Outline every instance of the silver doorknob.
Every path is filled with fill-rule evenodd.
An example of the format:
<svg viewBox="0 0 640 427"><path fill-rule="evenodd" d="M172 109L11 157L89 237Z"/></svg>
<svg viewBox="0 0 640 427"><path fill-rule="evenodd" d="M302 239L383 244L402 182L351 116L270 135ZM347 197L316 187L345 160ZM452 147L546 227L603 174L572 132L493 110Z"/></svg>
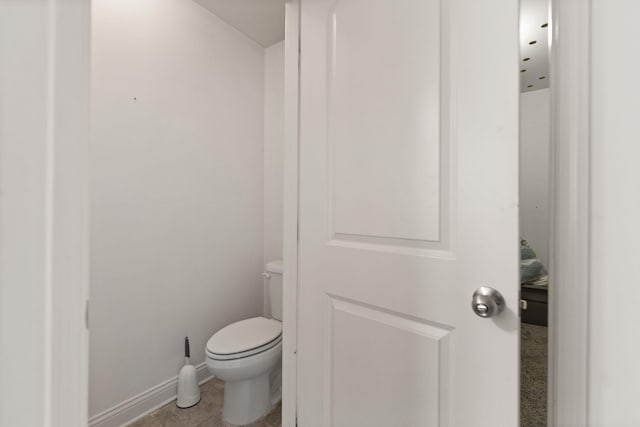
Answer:
<svg viewBox="0 0 640 427"><path fill-rule="evenodd" d="M485 318L491 317L502 312L506 304L504 298L496 289L482 286L473 293L471 305L475 313L479 316Z"/></svg>

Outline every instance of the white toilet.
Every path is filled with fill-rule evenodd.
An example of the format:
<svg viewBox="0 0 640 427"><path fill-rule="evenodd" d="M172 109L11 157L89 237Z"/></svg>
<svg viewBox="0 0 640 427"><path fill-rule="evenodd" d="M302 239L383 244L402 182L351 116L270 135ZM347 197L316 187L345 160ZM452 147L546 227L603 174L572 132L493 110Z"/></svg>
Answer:
<svg viewBox="0 0 640 427"><path fill-rule="evenodd" d="M282 319L282 261L274 261L266 264L266 271L273 319L258 317L242 320L229 325L215 333L209 340L206 347L206 361L209 371L217 378L225 381L223 411L223 417L226 422L236 425L248 424L268 413L280 399L281 393Z"/></svg>

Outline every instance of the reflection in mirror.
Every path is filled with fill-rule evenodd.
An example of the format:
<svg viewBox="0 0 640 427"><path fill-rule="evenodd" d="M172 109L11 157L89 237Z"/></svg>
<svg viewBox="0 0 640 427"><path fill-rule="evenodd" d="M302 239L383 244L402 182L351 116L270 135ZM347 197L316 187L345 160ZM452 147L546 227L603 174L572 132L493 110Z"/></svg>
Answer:
<svg viewBox="0 0 640 427"><path fill-rule="evenodd" d="M548 213L550 180L550 78L549 74L550 26L550 0L521 0L520 18L520 186L521 280L521 427L539 427L547 425L548 341L548 280L547 269L549 258L549 217Z"/></svg>
<svg viewBox="0 0 640 427"><path fill-rule="evenodd" d="M521 0L520 17L520 64L521 92L526 92L549 88L549 58L550 42L549 31L550 11L549 13L550 4L549 0Z"/></svg>

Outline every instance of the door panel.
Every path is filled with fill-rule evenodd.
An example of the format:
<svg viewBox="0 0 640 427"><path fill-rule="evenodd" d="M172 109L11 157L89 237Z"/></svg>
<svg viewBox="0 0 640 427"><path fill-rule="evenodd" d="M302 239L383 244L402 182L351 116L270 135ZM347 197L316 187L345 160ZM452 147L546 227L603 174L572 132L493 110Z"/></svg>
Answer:
<svg viewBox="0 0 640 427"><path fill-rule="evenodd" d="M299 261L298 378L298 426L368 426L516 426L518 422L518 100L517 1L489 0L301 0ZM497 317L485 320L474 315L469 303L474 290L482 284L495 287L506 297L507 309Z"/></svg>
<svg viewBox="0 0 640 427"><path fill-rule="evenodd" d="M333 417L335 425L352 426L384 425L388 426L415 425L417 421L426 426L438 426L440 409L448 405L441 397L446 396L448 369L448 336L451 328L430 324L421 319L415 319L377 307L368 306L335 297L330 297L329 331L330 335L328 340L329 352L327 369L330 393L329 412Z"/></svg>
<svg viewBox="0 0 640 427"><path fill-rule="evenodd" d="M384 0L339 0L329 9L328 38L328 140L333 210L333 232L343 239L353 236L368 237L364 240L383 244L385 238L436 243L440 238L440 70L441 66L440 9L438 0L406 0L397 4ZM361 11L366 8L376 9L366 21L362 20Z"/></svg>

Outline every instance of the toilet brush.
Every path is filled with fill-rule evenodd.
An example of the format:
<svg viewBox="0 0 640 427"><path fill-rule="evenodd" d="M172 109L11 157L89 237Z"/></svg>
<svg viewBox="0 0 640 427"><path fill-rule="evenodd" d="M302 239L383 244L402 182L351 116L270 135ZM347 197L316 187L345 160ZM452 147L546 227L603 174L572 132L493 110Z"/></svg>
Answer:
<svg viewBox="0 0 640 427"><path fill-rule="evenodd" d="M182 408L188 408L194 406L200 402L200 390L198 382L196 370L194 366L190 364L190 353L189 338L185 337L185 364L180 371L178 378L178 382L177 407Z"/></svg>

